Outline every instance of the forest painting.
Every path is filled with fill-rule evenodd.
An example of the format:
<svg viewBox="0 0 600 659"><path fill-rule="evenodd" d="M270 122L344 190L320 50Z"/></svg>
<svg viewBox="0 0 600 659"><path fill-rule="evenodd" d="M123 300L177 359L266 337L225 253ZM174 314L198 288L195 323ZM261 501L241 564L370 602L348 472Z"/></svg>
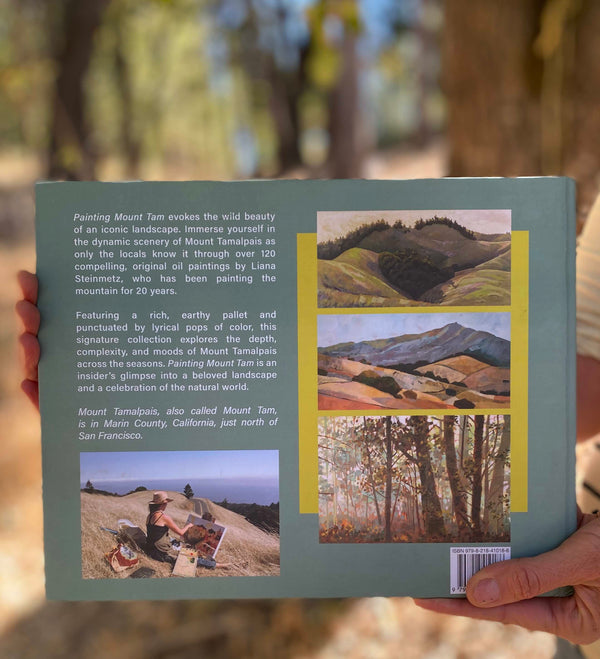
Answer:
<svg viewBox="0 0 600 659"><path fill-rule="evenodd" d="M446 210L442 211L384 211L318 212L318 307L380 307L509 305L511 269L511 215L509 210Z"/></svg>
<svg viewBox="0 0 600 659"><path fill-rule="evenodd" d="M320 417L319 422L319 515L321 543L422 543L445 542L508 542L510 538L510 415L446 415L442 416L366 416Z"/></svg>

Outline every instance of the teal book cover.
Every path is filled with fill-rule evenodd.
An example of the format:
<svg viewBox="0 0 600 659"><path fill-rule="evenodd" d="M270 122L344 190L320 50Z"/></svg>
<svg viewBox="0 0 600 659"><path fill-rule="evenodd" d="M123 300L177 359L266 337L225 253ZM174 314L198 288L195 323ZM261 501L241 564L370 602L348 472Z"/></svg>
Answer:
<svg viewBox="0 0 600 659"><path fill-rule="evenodd" d="M51 599L81 600L383 596L462 597L471 574L495 561L538 554L555 547L575 529L574 183L564 178L315 181L40 183L37 187L36 235L41 323L40 385L47 597Z"/></svg>

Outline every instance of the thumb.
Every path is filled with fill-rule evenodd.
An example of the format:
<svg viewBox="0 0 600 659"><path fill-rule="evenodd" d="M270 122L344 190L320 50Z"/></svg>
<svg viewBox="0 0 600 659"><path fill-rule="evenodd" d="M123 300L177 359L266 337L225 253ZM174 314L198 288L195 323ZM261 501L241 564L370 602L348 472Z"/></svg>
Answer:
<svg viewBox="0 0 600 659"><path fill-rule="evenodd" d="M600 553L600 521L595 520L584 526L554 550L535 557L515 559L493 564L476 573L469 581L467 587L467 597L471 604L480 607L492 607L532 598L562 586L573 586L600 580L600 569L597 558Z"/></svg>

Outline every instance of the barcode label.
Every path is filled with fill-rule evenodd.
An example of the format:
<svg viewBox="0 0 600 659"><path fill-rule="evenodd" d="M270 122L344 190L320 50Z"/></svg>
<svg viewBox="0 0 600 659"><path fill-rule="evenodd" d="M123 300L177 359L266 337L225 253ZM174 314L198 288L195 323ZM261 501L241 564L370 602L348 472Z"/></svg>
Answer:
<svg viewBox="0 0 600 659"><path fill-rule="evenodd" d="M466 591L466 586L468 581L476 572L493 563L510 559L511 555L511 548L507 546L505 547L452 547L450 550L450 594L464 594Z"/></svg>

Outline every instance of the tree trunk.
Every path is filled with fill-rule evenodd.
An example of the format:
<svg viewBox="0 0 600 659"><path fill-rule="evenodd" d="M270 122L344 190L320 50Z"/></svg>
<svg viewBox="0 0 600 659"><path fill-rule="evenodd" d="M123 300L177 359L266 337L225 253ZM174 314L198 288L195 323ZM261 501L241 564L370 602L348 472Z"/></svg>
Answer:
<svg viewBox="0 0 600 659"><path fill-rule="evenodd" d="M413 432L413 442L415 446L417 463L421 484L421 495L423 511L423 518L426 534L431 538L443 538L446 534L441 505L436 489L435 479L432 466L430 450L428 444L428 424L425 419L418 417L411 417L410 427Z"/></svg>
<svg viewBox="0 0 600 659"><path fill-rule="evenodd" d="M367 456L367 462L369 478L369 482L372 489L374 502L379 526L382 527L382 519L377 498L377 494L376 487L374 482L372 464L371 455L369 449L369 440L367 431L366 420L363 418L363 440L365 443L365 449Z"/></svg>
<svg viewBox="0 0 600 659"><path fill-rule="evenodd" d="M391 542L392 540L391 526L392 520L391 500L392 488L392 449L391 426L391 417L387 416L385 420L385 429L386 435L385 439L386 449L386 471L385 494L385 542Z"/></svg>
<svg viewBox="0 0 600 659"><path fill-rule="evenodd" d="M85 109L85 79L93 51L94 38L109 0L65 0L62 36L55 57L57 72L52 109L48 163L48 176L53 179L84 180L94 179L96 154L92 144Z"/></svg>
<svg viewBox="0 0 600 659"><path fill-rule="evenodd" d="M450 158L449 175L457 176L570 175L578 181L578 208L581 217L587 212L598 190L597 174L600 168L600 87L597 83L600 76L600 3L590 0L455 0L444 0L443 61L443 85L447 101L448 135Z"/></svg>
<svg viewBox="0 0 600 659"><path fill-rule="evenodd" d="M533 44L539 30L539 18L545 0L444 0L445 23L443 34L443 86L447 97L450 158L450 176L538 175L541 167L540 101L539 96L543 63L534 55Z"/></svg>
<svg viewBox="0 0 600 659"><path fill-rule="evenodd" d="M141 146L135 131L133 119L135 114L133 100L131 82L131 73L125 53L125 46L127 38L124 27L124 17L120 15L116 17L114 29L115 37L115 49L114 53L116 81L119 90L121 109L120 137L125 159L126 175L130 178L135 178L138 174L141 155Z"/></svg>
<svg viewBox="0 0 600 659"><path fill-rule="evenodd" d="M453 509L458 531L458 536L460 540L466 541L470 531L465 494L461 489L456 456L456 451L454 443L454 429L456 418L453 416L444 416L443 427L443 439L445 452L447 472L452 496Z"/></svg>
<svg viewBox="0 0 600 659"><path fill-rule="evenodd" d="M357 36L351 28L346 25L341 50L341 74L337 83L330 95L329 131L330 137L329 160L329 175L333 178L359 178L362 174L362 165L364 154L364 150L362 146L362 131L359 85L359 67L357 49Z"/></svg>
<svg viewBox="0 0 600 659"><path fill-rule="evenodd" d="M474 536L474 541L478 541L481 531L481 516L480 512L482 488L482 454L483 442L484 416L480 415L475 415L475 422L473 456L473 477L472 500L472 510L471 514Z"/></svg>
<svg viewBox="0 0 600 659"><path fill-rule="evenodd" d="M496 536L503 531L504 521L504 508L502 499L504 491L504 477L505 467L510 446L510 416L505 414L501 436L500 445L495 458L490 487L490 493L488 506L489 510L489 529L492 536Z"/></svg>

